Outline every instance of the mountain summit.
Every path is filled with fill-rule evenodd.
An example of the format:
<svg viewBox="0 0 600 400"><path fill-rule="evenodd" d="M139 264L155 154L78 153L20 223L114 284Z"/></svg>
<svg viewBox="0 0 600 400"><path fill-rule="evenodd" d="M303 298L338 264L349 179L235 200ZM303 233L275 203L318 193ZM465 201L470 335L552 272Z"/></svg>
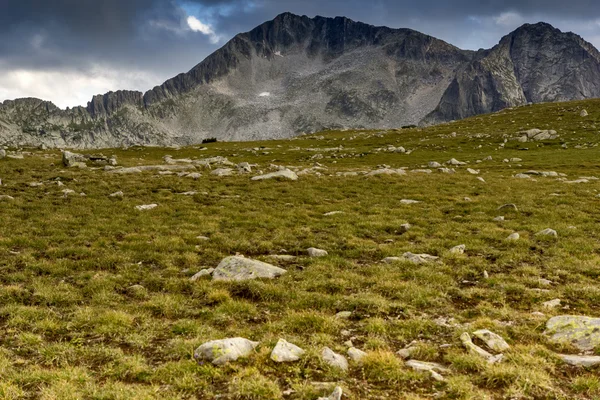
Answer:
<svg viewBox="0 0 600 400"><path fill-rule="evenodd" d="M141 144L146 145L194 144L212 136L222 140L251 140L281 138L331 128L394 128L404 125L447 121L533 102L558 101L600 97L600 54L592 45L573 33L564 33L545 23L526 24L506 36L492 49L475 52L462 50L443 41L413 30L371 26L344 18L307 17L284 13L246 33L239 34L192 69L173 78L147 92L119 91L96 96L84 107L62 110L50 102L29 98L0 103L0 144L9 146L40 145L55 147L94 148Z"/></svg>

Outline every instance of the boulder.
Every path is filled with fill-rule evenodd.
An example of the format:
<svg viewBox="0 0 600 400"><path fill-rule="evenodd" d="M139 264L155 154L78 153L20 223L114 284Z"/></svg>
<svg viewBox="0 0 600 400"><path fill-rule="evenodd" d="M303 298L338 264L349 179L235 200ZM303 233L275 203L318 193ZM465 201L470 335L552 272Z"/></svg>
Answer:
<svg viewBox="0 0 600 400"><path fill-rule="evenodd" d="M219 340L215 340L205 343L196 349L194 353L194 358L199 362L206 360L210 361L215 365L222 365L250 355L258 345L260 343L237 337Z"/></svg>
<svg viewBox="0 0 600 400"><path fill-rule="evenodd" d="M272 279L288 272L284 269L280 268L264 262L250 259L240 256L231 256L222 260L212 274L213 280L222 281L241 281L262 278Z"/></svg>
<svg viewBox="0 0 600 400"><path fill-rule="evenodd" d="M88 160L87 159L86 157L80 154L74 153L67 151L63 151L62 156L62 160L63 164L65 167L69 167L73 166L73 163L84 163Z"/></svg>
<svg viewBox="0 0 600 400"><path fill-rule="evenodd" d="M563 344L570 344L582 351L590 351L599 346L600 346L600 318L594 318L583 316L577 316L563 315L551 318L547 321L545 334L549 336L552 342Z"/></svg>

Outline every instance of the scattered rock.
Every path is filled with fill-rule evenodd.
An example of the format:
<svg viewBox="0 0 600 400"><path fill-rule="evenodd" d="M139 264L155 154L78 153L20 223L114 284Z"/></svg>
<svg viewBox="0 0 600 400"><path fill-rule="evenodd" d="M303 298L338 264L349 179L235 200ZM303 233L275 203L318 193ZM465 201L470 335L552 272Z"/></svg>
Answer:
<svg viewBox="0 0 600 400"><path fill-rule="evenodd" d="M557 132L554 130L549 130L531 129L529 130L520 132L518 133L522 135L519 139L520 142L534 141L551 140L558 138Z"/></svg>
<svg viewBox="0 0 600 400"><path fill-rule="evenodd" d="M580 113L580 117L587 117L589 115L587 111L588 110L583 109Z"/></svg>
<svg viewBox="0 0 600 400"><path fill-rule="evenodd" d="M488 347L493 350L497 352L502 352L508 350L510 347L502 337L486 329L473 332L473 335L478 338L485 342Z"/></svg>
<svg viewBox="0 0 600 400"><path fill-rule="evenodd" d="M414 360L410 360L405 363L405 365L412 368L417 371L422 371L431 373L432 378L438 381L445 381L445 378L438 372L448 372L448 369L437 363L420 361Z"/></svg>
<svg viewBox="0 0 600 400"><path fill-rule="evenodd" d="M370 172L366 174L366 176L387 175L405 175L406 171L399 169L382 168Z"/></svg>
<svg viewBox="0 0 600 400"><path fill-rule="evenodd" d="M446 162L447 165L460 166L468 164L465 162L461 162L457 160L454 157Z"/></svg>
<svg viewBox="0 0 600 400"><path fill-rule="evenodd" d="M213 268L209 268L207 269L203 269L201 270L190 278L190 281L196 281L202 277L212 275L212 273L216 270Z"/></svg>
<svg viewBox="0 0 600 400"><path fill-rule="evenodd" d="M544 308L548 309L552 309L557 307L561 305L561 300L559 299L552 299L554 300L547 301L543 303L542 304Z"/></svg>
<svg viewBox="0 0 600 400"><path fill-rule="evenodd" d="M485 359L488 363L493 364L501 361L503 357L503 354L493 355L473 343L468 333L464 332L460 337L462 344L468 349L470 353L481 357Z"/></svg>
<svg viewBox="0 0 600 400"><path fill-rule="evenodd" d="M564 315L551 318L547 321L545 334L549 336L551 341L562 344L571 344L582 351L590 351L600 345L600 318L594 318L583 316L575 316Z"/></svg>
<svg viewBox="0 0 600 400"><path fill-rule="evenodd" d="M407 199L403 199L399 201L401 202L400 203L405 205L416 204L421 202L419 201Z"/></svg>
<svg viewBox="0 0 600 400"><path fill-rule="evenodd" d="M411 228L412 227L411 224L408 223L400 225L399 233L404 233L408 232Z"/></svg>
<svg viewBox="0 0 600 400"><path fill-rule="evenodd" d="M511 210L517 212L519 211L516 205L512 203L508 203L510 204L505 204L497 208L499 209L496 210Z"/></svg>
<svg viewBox="0 0 600 400"><path fill-rule="evenodd" d="M467 172L471 173L469 174L478 175L480 172L480 170L476 170L469 168L467 168Z"/></svg>
<svg viewBox="0 0 600 400"><path fill-rule="evenodd" d="M4 149L0 149L0 159L2 159L6 158L6 154L7 155L5 150Z"/></svg>
<svg viewBox="0 0 600 400"><path fill-rule="evenodd" d="M549 236L556 237L558 236L556 231L552 229L548 228L536 233L536 236Z"/></svg>
<svg viewBox="0 0 600 400"><path fill-rule="evenodd" d="M410 252L407 252L402 255L403 259L411 262L418 265L418 264L422 264L431 262L439 259L439 257L434 256L427 254L414 254Z"/></svg>
<svg viewBox="0 0 600 400"><path fill-rule="evenodd" d="M119 191L114 193L113 193L108 196L110 197L114 197L112 198L119 197L123 197L124 195L125 194L121 191Z"/></svg>
<svg viewBox="0 0 600 400"><path fill-rule="evenodd" d="M187 178L190 178L196 180L200 179L202 176L202 174L195 172L196 173L191 173L186 175Z"/></svg>
<svg viewBox="0 0 600 400"><path fill-rule="evenodd" d="M523 179L531 179L531 176L526 174L516 174L515 173L514 178Z"/></svg>
<svg viewBox="0 0 600 400"><path fill-rule="evenodd" d="M432 161L428 163L428 166L431 168L440 168L443 166L439 163L434 161Z"/></svg>
<svg viewBox="0 0 600 400"><path fill-rule="evenodd" d="M316 400L341 400L342 398L343 393L342 388L338 386L339 387L336 387L331 395L327 397L321 397Z"/></svg>
<svg viewBox="0 0 600 400"><path fill-rule="evenodd" d="M325 213L322 215L327 216L331 216L340 214L344 214L344 212L340 211L332 211L330 212Z"/></svg>
<svg viewBox="0 0 600 400"><path fill-rule="evenodd" d="M9 195L0 195L0 201L7 200L12 201L10 200L14 200L14 197L13 197Z"/></svg>
<svg viewBox="0 0 600 400"><path fill-rule="evenodd" d="M348 356L352 361L357 363L360 364L362 363L362 359L367 355L367 353L354 347L351 347L347 352Z"/></svg>
<svg viewBox="0 0 600 400"><path fill-rule="evenodd" d="M287 273L287 270L263 262L246 258L242 256L233 256L223 259L213 272L212 275L213 280L222 281L241 281L259 278L265 278L272 279Z"/></svg>
<svg viewBox="0 0 600 400"><path fill-rule="evenodd" d="M352 312L350 311L343 311L336 313L335 317L339 319L348 319L352 316Z"/></svg>
<svg viewBox="0 0 600 400"><path fill-rule="evenodd" d="M219 168L212 171L211 170L211 175L219 176L220 177L225 176L229 176L233 175L233 169L229 168Z"/></svg>
<svg viewBox="0 0 600 400"><path fill-rule="evenodd" d="M62 161L64 166L67 167L72 167L74 163L86 163L87 159L86 157L80 154L74 153L67 151L63 151L62 156Z"/></svg>
<svg viewBox="0 0 600 400"><path fill-rule="evenodd" d="M486 182L485 179L481 177L477 177L478 180L484 183Z"/></svg>
<svg viewBox="0 0 600 400"><path fill-rule="evenodd" d="M135 206L135 209L139 211L144 211L153 209L159 206L156 204L149 204L147 205L141 205Z"/></svg>
<svg viewBox="0 0 600 400"><path fill-rule="evenodd" d="M308 252L309 257L324 257L328 255L328 252L324 250L311 247L307 249L307 254Z"/></svg>
<svg viewBox="0 0 600 400"><path fill-rule="evenodd" d="M495 221L500 222L505 221L505 217L503 216L497 216L499 217L495 217L494 220Z"/></svg>
<svg viewBox="0 0 600 400"><path fill-rule="evenodd" d="M235 361L239 358L243 358L249 356L258 345L260 343L243 338L231 338L227 339L210 341L202 345L195 350L194 357L197 361L207 360L211 362L215 365L223 365L231 361Z"/></svg>
<svg viewBox="0 0 600 400"><path fill-rule="evenodd" d="M278 362L292 362L298 360L304 355L305 351L299 347L280 338L275 347L272 351L270 357L273 361Z"/></svg>
<svg viewBox="0 0 600 400"><path fill-rule="evenodd" d="M567 355L559 354L558 356L566 363L574 366L583 367L592 367L600 364L600 356L594 356L586 355L588 356L572 355Z"/></svg>
<svg viewBox="0 0 600 400"><path fill-rule="evenodd" d="M254 181L270 179L288 179L294 181L296 181L298 178L297 174L292 171L288 169L285 169L268 174L257 176L250 178Z"/></svg>
<svg viewBox="0 0 600 400"><path fill-rule="evenodd" d="M348 363L347 359L343 356L334 352L329 348L325 347L322 351L321 355L325 363L333 367L339 368L345 371L348 369Z"/></svg>
<svg viewBox="0 0 600 400"><path fill-rule="evenodd" d="M464 254L466 247L467 246L463 244L454 247L449 250L451 254Z"/></svg>
<svg viewBox="0 0 600 400"><path fill-rule="evenodd" d="M520 237L519 233L516 232L511 234L507 237L508 242L509 241L516 241L520 239Z"/></svg>
<svg viewBox="0 0 600 400"><path fill-rule="evenodd" d="M272 259L281 261L290 262L296 260L297 257L296 256L288 255L270 255L266 257L272 258Z"/></svg>

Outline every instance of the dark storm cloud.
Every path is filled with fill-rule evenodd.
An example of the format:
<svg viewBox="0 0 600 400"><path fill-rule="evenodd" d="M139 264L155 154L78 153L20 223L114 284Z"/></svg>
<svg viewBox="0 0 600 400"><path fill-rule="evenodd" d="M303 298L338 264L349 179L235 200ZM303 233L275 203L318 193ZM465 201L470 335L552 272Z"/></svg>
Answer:
<svg viewBox="0 0 600 400"><path fill-rule="evenodd" d="M74 72L92 77L108 76L105 86L125 84L127 88L146 89L180 72L188 70L238 32L247 31L285 11L303 15L344 16L371 24L412 28L432 35L464 48L491 47L504 35L522 23L545 20L564 30L573 30L597 45L600 41L600 6L596 0L575 0L568 2L556 0L460 0L456 1L436 0L200 0L0 0L0 100L19 89L3 90L2 73L21 70L48 72ZM213 33L193 31L187 23L190 14L195 17ZM130 80L124 79L120 70L135 77ZM146 78L135 81L136 73ZM35 84L27 91L35 94ZM159 80L150 84L149 79Z"/></svg>

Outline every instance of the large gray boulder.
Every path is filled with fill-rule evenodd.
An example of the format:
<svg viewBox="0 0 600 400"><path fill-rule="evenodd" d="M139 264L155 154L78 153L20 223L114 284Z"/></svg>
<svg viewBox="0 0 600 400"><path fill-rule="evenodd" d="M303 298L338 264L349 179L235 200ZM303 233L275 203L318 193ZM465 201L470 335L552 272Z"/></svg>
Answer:
<svg viewBox="0 0 600 400"><path fill-rule="evenodd" d="M596 347L600 346L600 318L594 318L583 316L575 316L564 315L551 318L547 321L545 334L549 336L551 341L560 344L570 344L583 351L588 351L592 350Z"/></svg>
<svg viewBox="0 0 600 400"><path fill-rule="evenodd" d="M287 273L286 270L264 262L250 259L240 256L231 256L222 260L212 274L213 280L222 281L241 281L262 278L272 279Z"/></svg>

